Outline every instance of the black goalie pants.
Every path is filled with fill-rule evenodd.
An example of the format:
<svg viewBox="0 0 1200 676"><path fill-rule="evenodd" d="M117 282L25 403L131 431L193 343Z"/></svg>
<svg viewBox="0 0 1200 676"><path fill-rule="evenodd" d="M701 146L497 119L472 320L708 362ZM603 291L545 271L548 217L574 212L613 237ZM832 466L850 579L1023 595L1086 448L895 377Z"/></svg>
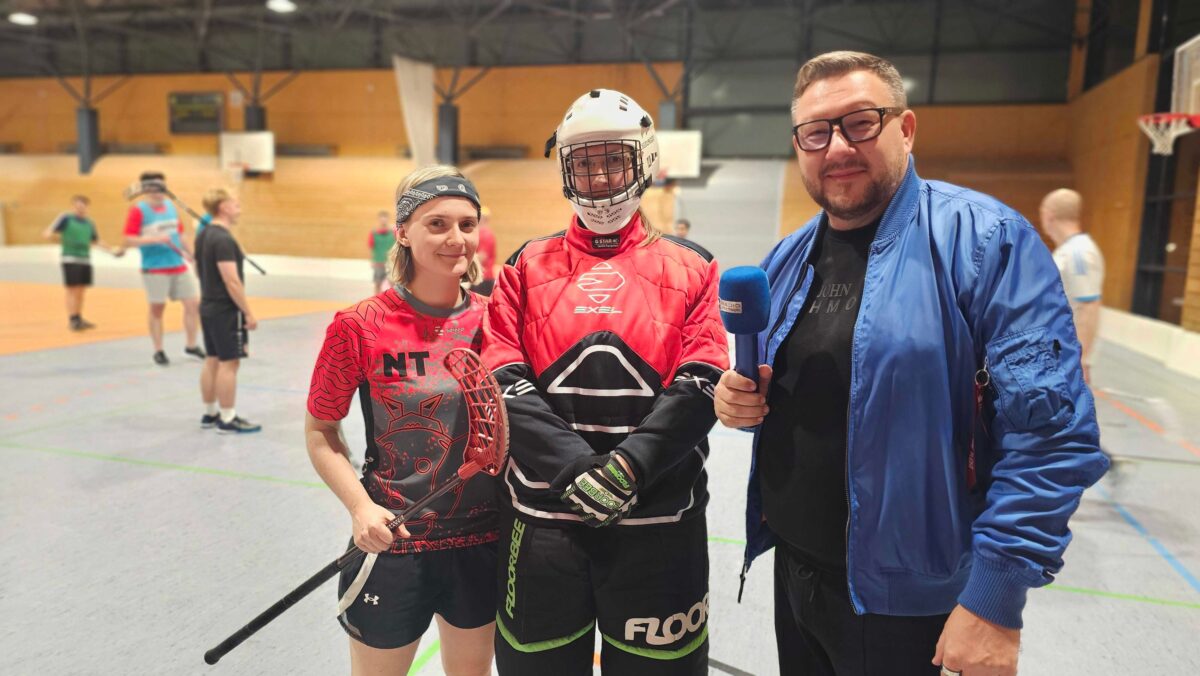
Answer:
<svg viewBox="0 0 1200 676"><path fill-rule="evenodd" d="M703 515L683 522L638 526L610 526L596 529L576 524L561 528L536 525L508 511L501 513L499 551L499 591L495 656L500 676L542 674L591 676L597 631L601 632L600 662L603 674L626 676L687 676L708 674L708 565L706 524Z"/></svg>

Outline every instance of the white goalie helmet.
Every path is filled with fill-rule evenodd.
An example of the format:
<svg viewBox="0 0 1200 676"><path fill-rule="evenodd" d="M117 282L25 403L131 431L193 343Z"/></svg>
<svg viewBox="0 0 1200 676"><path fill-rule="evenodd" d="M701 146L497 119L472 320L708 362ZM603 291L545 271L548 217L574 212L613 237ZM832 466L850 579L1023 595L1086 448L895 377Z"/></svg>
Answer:
<svg viewBox="0 0 1200 676"><path fill-rule="evenodd" d="M658 173L659 150L652 117L633 99L615 90L595 89L580 97L571 105L553 136L546 143L546 157L556 150L563 181L563 193L588 229L599 234L612 234L627 224L640 204L641 197Z"/></svg>

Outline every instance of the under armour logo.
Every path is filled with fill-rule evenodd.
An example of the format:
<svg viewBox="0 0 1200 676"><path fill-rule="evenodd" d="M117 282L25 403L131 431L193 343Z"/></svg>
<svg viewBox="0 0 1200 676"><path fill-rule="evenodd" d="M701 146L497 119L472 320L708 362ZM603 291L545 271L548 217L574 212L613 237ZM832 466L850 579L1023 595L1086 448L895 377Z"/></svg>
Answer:
<svg viewBox="0 0 1200 676"><path fill-rule="evenodd" d="M364 603L368 603L372 605L378 605L379 597L378 595L373 596L368 593L364 593Z"/></svg>

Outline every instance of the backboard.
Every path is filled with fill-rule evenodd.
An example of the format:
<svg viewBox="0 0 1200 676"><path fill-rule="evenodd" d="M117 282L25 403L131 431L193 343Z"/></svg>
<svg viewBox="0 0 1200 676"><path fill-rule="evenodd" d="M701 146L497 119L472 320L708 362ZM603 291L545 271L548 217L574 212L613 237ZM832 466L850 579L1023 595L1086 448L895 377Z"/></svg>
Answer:
<svg viewBox="0 0 1200 676"><path fill-rule="evenodd" d="M258 132L222 132L219 136L219 159L222 170L230 171L238 168L257 173L269 173L274 171L275 150L273 133L268 131Z"/></svg>

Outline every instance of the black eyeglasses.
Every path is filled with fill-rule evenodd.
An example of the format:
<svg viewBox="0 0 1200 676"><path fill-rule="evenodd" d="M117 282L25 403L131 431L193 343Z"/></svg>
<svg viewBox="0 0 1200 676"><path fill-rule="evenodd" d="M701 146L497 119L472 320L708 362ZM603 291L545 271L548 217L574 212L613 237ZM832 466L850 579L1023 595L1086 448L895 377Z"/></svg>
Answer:
<svg viewBox="0 0 1200 676"><path fill-rule="evenodd" d="M837 118L821 119L808 121L793 127L793 134L801 151L817 151L828 147L832 139L834 125L838 127L846 141L850 143L860 143L877 137L881 134L884 124L884 116L888 114L900 114L907 109L896 107L881 107L856 110Z"/></svg>

